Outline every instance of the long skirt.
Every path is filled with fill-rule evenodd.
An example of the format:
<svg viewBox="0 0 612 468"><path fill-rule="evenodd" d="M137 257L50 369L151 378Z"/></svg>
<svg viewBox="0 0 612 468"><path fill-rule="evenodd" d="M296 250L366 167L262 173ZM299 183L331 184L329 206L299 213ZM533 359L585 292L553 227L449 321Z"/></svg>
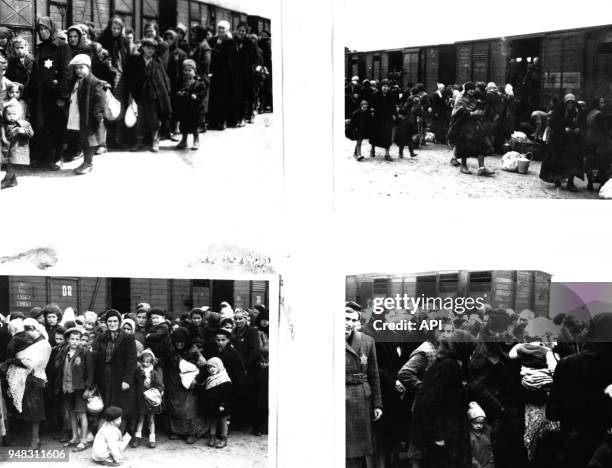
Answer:
<svg viewBox="0 0 612 468"><path fill-rule="evenodd" d="M185 389L182 385L178 371L178 369L173 369L168 372L167 383L166 401L169 418L170 432L181 435L190 435L201 436L206 430L204 418L200 414L198 406L198 395L192 390Z"/></svg>
<svg viewBox="0 0 612 468"><path fill-rule="evenodd" d="M21 419L31 422L45 421L44 386L45 381L30 374L27 378L25 390L23 397Z"/></svg>
<svg viewBox="0 0 612 468"><path fill-rule="evenodd" d="M372 455L374 451L373 446L373 442L372 425L371 421L373 412L371 402L371 390L369 384L365 383L363 384L346 386L346 458L357 458Z"/></svg>
<svg viewBox="0 0 612 468"><path fill-rule="evenodd" d="M372 132L369 140L371 145L376 147L389 148L392 143L394 124L392 116L382 116L375 119L372 126Z"/></svg>
<svg viewBox="0 0 612 468"><path fill-rule="evenodd" d="M569 135L554 144L549 145L548 149L541 165L540 178L547 182L552 182L560 179L577 177L583 180L584 176L584 169L582 159L580 137L572 135Z"/></svg>

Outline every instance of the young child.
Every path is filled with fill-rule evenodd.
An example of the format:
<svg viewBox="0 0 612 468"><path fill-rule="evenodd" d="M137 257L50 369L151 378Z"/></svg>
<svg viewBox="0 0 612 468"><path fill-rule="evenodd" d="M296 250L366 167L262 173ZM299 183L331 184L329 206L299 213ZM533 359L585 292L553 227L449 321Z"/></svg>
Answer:
<svg viewBox="0 0 612 468"><path fill-rule="evenodd" d="M97 463L109 466L118 466L122 460L122 452L126 447L130 437L126 433L126 437L122 439L120 428L122 417L122 409L115 406L109 406L103 413L104 422L96 434L93 443L91 459Z"/></svg>
<svg viewBox="0 0 612 468"><path fill-rule="evenodd" d="M149 316L151 325L145 337L145 348L149 348L155 355L159 362L159 365L162 369L165 362L169 340L169 335L170 333L168 324L166 321L166 314L164 310L157 308L152 308L149 313Z"/></svg>
<svg viewBox="0 0 612 468"><path fill-rule="evenodd" d="M182 138L176 148L184 150L187 146L187 139L189 134L193 134L194 141L191 149L196 151L199 147L199 135L198 128L201 117L203 104L207 89L205 84L196 74L197 69L195 61L191 59L185 59L182 64L183 70L183 82L180 88L177 92L176 99L177 109L175 109L180 126Z"/></svg>
<svg viewBox="0 0 612 468"><path fill-rule="evenodd" d="M21 83L14 82L6 86L7 90L6 103L13 99L17 101L20 105L22 109L21 115L24 120L30 121L30 117L28 105L24 99L24 87Z"/></svg>
<svg viewBox="0 0 612 468"><path fill-rule="evenodd" d="M0 133L2 144L2 149L3 159L6 159L6 172L5 176L1 182L1 189L13 187L18 184L15 170L15 165L30 165L29 140L34 134L32 127L27 121L23 119L21 106L17 100L14 99L4 105L3 112L3 121Z"/></svg>
<svg viewBox="0 0 612 468"><path fill-rule="evenodd" d="M206 368L208 375L204 384L204 412L210 433L210 437L208 443L209 447L223 448L227 446L228 424L228 417L231 413L232 393L232 383L221 359L214 357L207 361Z"/></svg>
<svg viewBox="0 0 612 468"><path fill-rule="evenodd" d="M70 87L71 91L70 100L68 107L68 114L67 131L78 134L78 150L83 152L84 160L82 164L73 171L78 175L88 174L93 168L93 157L99 147L106 145L106 130L104 122L105 104L105 96L102 82L91 73L92 62L90 57L85 54L78 54L69 62L74 71L74 77Z"/></svg>
<svg viewBox="0 0 612 468"><path fill-rule="evenodd" d="M88 423L86 411L87 407L86 400L89 396L93 385L94 373L93 354L82 346L82 331L78 328L70 328L64 333L67 345L62 347L57 357L58 369L55 391L57 395L61 395L63 403L69 413L72 432L72 437L64 446L74 446L74 451L81 451L86 450L88 429Z"/></svg>
<svg viewBox="0 0 612 468"><path fill-rule="evenodd" d="M468 418L470 422L470 440L472 460L472 468L494 468L494 459L491 441L490 429L486 423L486 417L485 413L477 403L472 401L469 405L468 412Z"/></svg>
<svg viewBox="0 0 612 468"><path fill-rule="evenodd" d="M35 64L34 59L29 52L30 47L28 42L23 36L18 36L13 39L12 45L13 51L13 55L8 58L8 62L6 74L6 78L13 82L19 83L23 85L25 90L23 97L26 101L31 102L33 85L32 78Z"/></svg>
<svg viewBox="0 0 612 468"><path fill-rule="evenodd" d="M161 369L156 366L157 361L153 352L149 349L145 349L139 357L139 365L137 370L136 381L139 415L135 436L131 444L132 449L137 447L141 444L143 427L146 419L149 427L149 437L148 448L156 448L155 421L155 415L161 413L161 398L164 392L163 374ZM160 400L159 404L155 404L149 399L143 393L151 389L158 389Z"/></svg>
<svg viewBox="0 0 612 468"><path fill-rule="evenodd" d="M363 139L367 139L369 136L370 127L372 118L372 112L367 101L362 100L359 106L359 108L352 113L347 130L347 137L352 140L356 141L354 156L358 161L362 161L364 159L361 152L361 147Z"/></svg>

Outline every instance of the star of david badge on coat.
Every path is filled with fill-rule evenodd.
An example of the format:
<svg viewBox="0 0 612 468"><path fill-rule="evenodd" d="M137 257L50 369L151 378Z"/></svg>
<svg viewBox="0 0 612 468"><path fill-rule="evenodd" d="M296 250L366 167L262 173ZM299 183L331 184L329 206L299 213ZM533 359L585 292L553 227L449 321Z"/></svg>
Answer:
<svg viewBox="0 0 612 468"><path fill-rule="evenodd" d="M367 365L368 360L366 355L365 354L361 354L361 364L363 365Z"/></svg>
<svg viewBox="0 0 612 468"><path fill-rule="evenodd" d="M46 59L44 62L44 67L48 69L51 69L53 66L53 60L51 59Z"/></svg>

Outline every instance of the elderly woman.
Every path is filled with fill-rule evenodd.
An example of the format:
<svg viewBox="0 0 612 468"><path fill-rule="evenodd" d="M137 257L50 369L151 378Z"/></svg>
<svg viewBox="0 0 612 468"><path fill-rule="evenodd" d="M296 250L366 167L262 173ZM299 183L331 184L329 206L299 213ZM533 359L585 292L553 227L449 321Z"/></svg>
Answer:
<svg viewBox="0 0 612 468"><path fill-rule="evenodd" d="M166 381L166 394L169 416L170 440L177 440L186 436L186 444L193 444L204 433L205 425L203 417L199 415L198 406L198 398L195 390L196 382L195 378L198 371L206 365L206 361L196 346L192 344L191 338L187 329L183 327L179 327L171 333L170 338L171 343L164 373Z"/></svg>
<svg viewBox="0 0 612 468"><path fill-rule="evenodd" d="M584 174L582 159L582 150L583 136L579 121L580 111L574 94L569 93L564 96L563 103L554 110L550 120L550 131L549 150L541 165L540 178L546 182L553 182L556 188L560 187L563 179L567 179L567 190L574 192L579 191L574 184L574 177L583 178Z"/></svg>
<svg viewBox="0 0 612 468"><path fill-rule="evenodd" d="M51 354L51 347L47 339L46 329L38 322L30 317L22 321L22 328L16 329L8 348L6 366L7 393L10 398L10 403L20 419L29 423L29 449L40 449L39 426L41 421L45 420L44 394L43 389L47 379L45 370Z"/></svg>
<svg viewBox="0 0 612 468"><path fill-rule="evenodd" d="M472 174L467 165L467 157L477 157L479 166L478 173L479 176L490 176L495 173L486 167L485 168L484 156L488 149L486 140L484 137L482 120L484 116L484 110L480 104L476 96L476 87L473 82L469 81L464 84L464 90L463 95L456 100L452 115L451 124L449 129L448 138L449 142L455 146L455 157L461 159L461 173L466 174Z"/></svg>
<svg viewBox="0 0 612 468"><path fill-rule="evenodd" d="M95 358L95 381L104 402L104 407L117 406L123 409L122 431L129 424L134 426L129 428L133 430L136 422L135 403L135 373L137 364L136 347L134 335L127 333L120 328L121 316L118 311L111 309L105 313L104 318L107 329L95 340L93 350Z"/></svg>
<svg viewBox="0 0 612 468"><path fill-rule="evenodd" d="M220 21L217 25L217 35L210 39L209 43L212 49L211 54L211 64L210 69L211 75L209 109L208 119L210 123L210 127L219 130L224 130L227 126L231 126L235 125L235 118L233 114L236 92L236 87L233 63L234 57L237 53L237 46L230 32L230 24L226 21Z"/></svg>

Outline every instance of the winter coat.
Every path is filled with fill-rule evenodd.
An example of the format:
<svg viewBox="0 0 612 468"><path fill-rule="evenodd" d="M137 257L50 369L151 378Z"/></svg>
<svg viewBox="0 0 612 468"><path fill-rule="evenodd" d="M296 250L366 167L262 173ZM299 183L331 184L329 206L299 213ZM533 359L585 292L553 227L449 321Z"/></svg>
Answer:
<svg viewBox="0 0 612 468"><path fill-rule="evenodd" d="M209 103L209 120L215 125L225 122L231 122L234 116L234 106L236 98L236 91L235 74L233 66L233 61L237 51L236 42L231 38L227 37L222 39L216 36L209 41L212 48L210 68L211 77Z"/></svg>
<svg viewBox="0 0 612 468"><path fill-rule="evenodd" d="M10 135L11 131L7 125L4 125L4 129L9 145L6 149L6 155L9 163L13 164L26 165L30 165L30 159L29 140L33 137L34 133L31 125L25 120L21 119L16 122L14 129L19 128L23 128L26 132L23 134L18 134Z"/></svg>
<svg viewBox="0 0 612 468"><path fill-rule="evenodd" d="M159 107L160 114L159 116L162 120L168 117L172 111L170 96L170 81L166 72L165 68L159 59L153 58L149 64L150 68L148 70L142 55L136 55L131 57L128 63L126 78L129 90L132 96L137 102L141 102L146 99L156 101Z"/></svg>
<svg viewBox="0 0 612 468"><path fill-rule="evenodd" d="M70 361L72 372L72 385L73 391L89 389L93 387L94 379L94 362L93 353L82 347L77 348L73 357ZM59 351L55 358L53 371L55 376L54 381L54 394L63 394L63 374L67 356L70 349L69 346L63 346Z"/></svg>
<svg viewBox="0 0 612 468"><path fill-rule="evenodd" d="M259 343L259 333L257 328L245 325L242 329L237 327L232 331L232 345L238 350L247 369L248 370L252 369L259 357L260 352Z"/></svg>
<svg viewBox="0 0 612 468"><path fill-rule="evenodd" d="M374 115L372 125L372 130L370 136L370 142L373 146L384 147L391 147L393 130L397 112L397 101L395 95L389 92L386 96L381 92L374 94L371 105L374 110Z"/></svg>
<svg viewBox="0 0 612 468"><path fill-rule="evenodd" d="M441 356L437 358L425 373L421 390L417 395L414 406L413 423L411 429L415 442L423 451L424 466L446 468L467 468L471 466L471 456L469 436L469 425L467 415L468 403L467 390L464 384L465 376L462 369L455 359ZM444 440L444 446L439 446L434 442Z"/></svg>
<svg viewBox="0 0 612 468"><path fill-rule="evenodd" d="M372 338L358 331L354 331L349 342L345 343L346 366L345 370L346 396L346 458L359 458L373 454L372 424L373 408L383 408L382 396L375 344Z"/></svg>
<svg viewBox="0 0 612 468"><path fill-rule="evenodd" d="M83 79L77 92L80 122L79 139L79 143L82 148L91 148L106 145L106 128L104 123L104 119L106 100L102 82L97 78L90 74ZM77 80L73 79L71 85L72 90Z"/></svg>
<svg viewBox="0 0 612 468"><path fill-rule="evenodd" d="M107 345L111 340L111 332L107 330L98 337L94 343L93 348L95 364L95 382L102 395L105 407L116 406L122 408L124 418L135 416L135 374L137 362L136 357L136 346L134 336L121 330L117 332L114 347L109 362L106 362L106 353ZM128 390L122 390L123 381L131 386Z"/></svg>
<svg viewBox="0 0 612 468"><path fill-rule="evenodd" d="M580 113L576 106L572 111L566 110L566 106L563 105L556 108L551 117L550 126L550 131L549 150L541 165L540 178L547 182L552 182L557 179L578 177L582 179L584 175L583 160L582 162L583 131L580 127L579 121Z"/></svg>
<svg viewBox="0 0 612 468"><path fill-rule="evenodd" d="M202 415L208 417L217 417L231 414L233 395L232 382L226 382L222 384L204 391L203 396ZM223 412L218 408L223 407Z"/></svg>
<svg viewBox="0 0 612 468"><path fill-rule="evenodd" d="M170 82L170 88L172 93L176 93L182 85L183 81L183 62L187 57L187 53L178 47L170 48L168 64L166 71Z"/></svg>
<svg viewBox="0 0 612 468"><path fill-rule="evenodd" d="M162 405L154 407L151 407L144 397L143 393L147 390L153 388L157 388L163 397L165 387L164 386L164 377L162 367L154 367L151 373L150 383L148 387L145 386L145 377L143 369L138 364L135 374L135 383L136 387L137 411L139 415L146 415L151 413L158 414L162 411Z"/></svg>
<svg viewBox="0 0 612 468"><path fill-rule="evenodd" d="M363 112L360 108L354 111L350 117L350 122L345 135L352 140L357 141L363 140L368 138L372 127L372 112L369 108Z"/></svg>
<svg viewBox="0 0 612 468"><path fill-rule="evenodd" d="M169 328L167 323L162 323L156 326L152 326L147 330L144 343L145 347L151 349L161 364L166 357L168 352L168 348L170 344L169 335Z"/></svg>
<svg viewBox="0 0 612 468"><path fill-rule="evenodd" d="M22 84L24 87L24 93L22 97L26 102L30 102L33 91L32 86L35 85L35 80L33 76L33 72L35 68L35 63L34 59L31 55L27 55L23 58L23 64L20 58L14 57L9 58L6 73L5 75L10 81Z"/></svg>
<svg viewBox="0 0 612 468"><path fill-rule="evenodd" d="M36 64L36 77L38 98L42 98L44 94L52 93L59 99L67 100L70 92L69 84L72 74L69 64L72 57L69 45L60 39L55 38L42 42L37 45L36 56L35 60Z"/></svg>
<svg viewBox="0 0 612 468"><path fill-rule="evenodd" d="M203 103L208 90L204 82L197 78L191 84L181 83L177 89L174 99L175 107L174 118L180 122L181 133L192 133L197 131L203 109Z"/></svg>

